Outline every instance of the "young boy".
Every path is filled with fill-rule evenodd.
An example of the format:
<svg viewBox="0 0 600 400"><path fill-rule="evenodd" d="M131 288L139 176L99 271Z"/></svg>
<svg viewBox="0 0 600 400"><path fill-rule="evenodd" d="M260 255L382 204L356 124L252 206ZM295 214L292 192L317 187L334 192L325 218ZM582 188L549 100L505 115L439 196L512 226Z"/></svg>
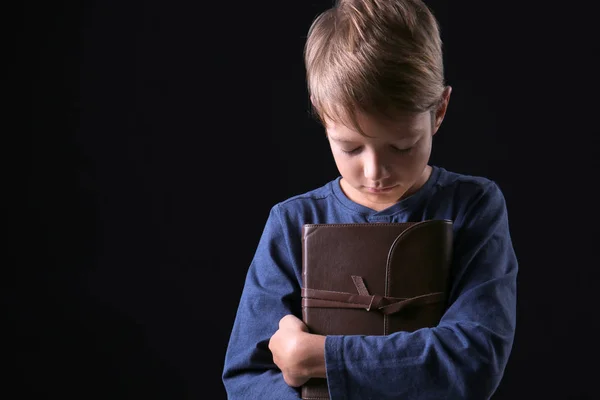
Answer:
<svg viewBox="0 0 600 400"><path fill-rule="evenodd" d="M516 284L518 265L511 241L504 197L498 186L489 179L455 173L429 163L433 135L439 130L448 106L452 88L445 86L440 35L435 18L421 0L341 0L314 21L306 41L305 56L308 87L314 109L323 124L340 176L321 187L281 202L272 208L248 272L225 358L223 380L229 399L299 399L300 386L312 377L327 378L330 399L395 399L428 400L438 399L489 400L500 382L512 348L516 318ZM310 333L301 320L301 227L307 223L344 223L421 221L428 219L453 220L454 240L449 304L437 327L379 336L321 336Z"/></svg>

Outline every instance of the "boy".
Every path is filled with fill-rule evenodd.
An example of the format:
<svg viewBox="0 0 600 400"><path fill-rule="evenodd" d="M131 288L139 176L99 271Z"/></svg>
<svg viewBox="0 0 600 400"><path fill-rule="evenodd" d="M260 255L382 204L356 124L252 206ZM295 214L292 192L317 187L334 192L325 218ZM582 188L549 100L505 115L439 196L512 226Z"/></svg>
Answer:
<svg viewBox="0 0 600 400"><path fill-rule="evenodd" d="M441 42L436 19L421 0L339 0L334 7L315 18L307 39L305 53L308 86L313 108L323 125L340 176L321 187L281 202L272 208L247 276L226 354L222 380L230 399L299 399L300 386L312 377L327 378L331 399L398 399L421 400L440 399L481 400L490 398L500 382L512 347L516 320L516 282L518 265L511 241L504 198L498 186L490 179L454 173L429 163L433 136L442 124L452 89L444 84ZM322 336L309 333L301 318L301 226L308 223L403 222L445 218L454 221L454 252L451 270L452 284L448 306L437 327L382 336Z"/></svg>

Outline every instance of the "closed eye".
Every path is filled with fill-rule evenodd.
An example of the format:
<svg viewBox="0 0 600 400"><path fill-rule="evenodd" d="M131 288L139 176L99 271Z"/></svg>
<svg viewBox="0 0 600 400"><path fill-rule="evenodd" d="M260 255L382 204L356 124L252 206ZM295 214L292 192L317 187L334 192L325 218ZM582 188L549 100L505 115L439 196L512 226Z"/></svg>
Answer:
<svg viewBox="0 0 600 400"><path fill-rule="evenodd" d="M358 147L356 148L351 150L347 150L341 149L342 152L351 155L357 154L361 151L362 147Z"/></svg>
<svg viewBox="0 0 600 400"><path fill-rule="evenodd" d="M413 148L413 147L402 149L398 148L394 146L392 146L392 148L395 152L402 153L406 153L410 152Z"/></svg>

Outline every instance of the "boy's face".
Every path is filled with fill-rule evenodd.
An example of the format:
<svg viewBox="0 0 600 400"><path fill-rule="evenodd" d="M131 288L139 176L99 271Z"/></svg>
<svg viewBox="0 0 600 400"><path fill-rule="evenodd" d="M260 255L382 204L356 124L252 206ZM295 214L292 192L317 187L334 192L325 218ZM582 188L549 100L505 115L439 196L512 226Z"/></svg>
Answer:
<svg viewBox="0 0 600 400"><path fill-rule="evenodd" d="M427 180L432 172L428 163L431 153L432 137L438 129L445 113L448 98L433 117L431 112L401 116L392 122L374 118L366 115L358 115L358 121L364 133L372 137L366 137L352 129L340 124L328 123L326 129L334 159L341 176L341 187L348 197L355 202L375 210L380 211L391 206L401 199L410 195L419 189Z"/></svg>

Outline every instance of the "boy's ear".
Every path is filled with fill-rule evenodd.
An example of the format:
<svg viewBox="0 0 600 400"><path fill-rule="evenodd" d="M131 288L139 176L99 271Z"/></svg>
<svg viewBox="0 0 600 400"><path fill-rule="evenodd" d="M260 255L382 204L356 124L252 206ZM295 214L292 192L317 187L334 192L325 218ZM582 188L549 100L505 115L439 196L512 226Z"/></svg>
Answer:
<svg viewBox="0 0 600 400"><path fill-rule="evenodd" d="M442 98L439 105L435 111L434 119L433 134L435 134L439 128L445 116L450 98L450 95L452 91L452 87L447 85L442 94Z"/></svg>

